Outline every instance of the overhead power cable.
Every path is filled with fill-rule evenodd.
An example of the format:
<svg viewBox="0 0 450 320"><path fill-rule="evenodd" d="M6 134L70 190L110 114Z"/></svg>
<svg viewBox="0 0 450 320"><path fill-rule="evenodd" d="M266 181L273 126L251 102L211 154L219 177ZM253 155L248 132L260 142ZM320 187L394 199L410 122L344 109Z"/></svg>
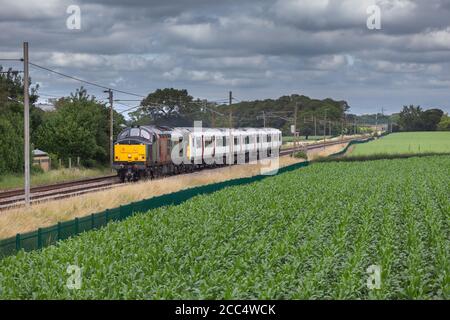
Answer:
<svg viewBox="0 0 450 320"><path fill-rule="evenodd" d="M69 75L50 69L31 62L29 62L30 65L37 68L48 71L67 78L80 82L100 88L108 90L111 90L116 92L125 94L144 98L145 96L138 94L121 90L117 89L115 89L102 85L89 81L85 80Z"/></svg>
<svg viewBox="0 0 450 320"><path fill-rule="evenodd" d="M0 61L23 61L23 59L19 58L0 58Z"/></svg>

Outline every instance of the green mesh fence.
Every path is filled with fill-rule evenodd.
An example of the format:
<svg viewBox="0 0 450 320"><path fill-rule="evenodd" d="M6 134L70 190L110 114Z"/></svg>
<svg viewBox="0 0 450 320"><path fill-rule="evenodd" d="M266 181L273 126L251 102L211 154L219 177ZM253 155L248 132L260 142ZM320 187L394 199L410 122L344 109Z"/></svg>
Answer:
<svg viewBox="0 0 450 320"><path fill-rule="evenodd" d="M331 157L335 157L340 156L345 154L351 146L357 144L366 143L373 140L373 138L368 138L370 139L362 140L353 140L349 142L345 148L340 151L337 152L330 155L328 156Z"/></svg>
<svg viewBox="0 0 450 320"><path fill-rule="evenodd" d="M70 221L60 222L56 225L39 229L35 231L22 234L18 234L14 237L5 239L0 241L0 258L14 254L20 250L30 251L42 248L53 244L60 240L63 240L83 232L103 227L111 221L119 221L127 218L136 213L143 212L160 207L179 204L195 196L203 194L209 194L228 187L241 185L259 181L271 176L272 175L259 175L251 177L235 179L186 189L173 193L163 195L128 204L112 209L108 209L102 212L79 218ZM310 162L303 162L280 168L276 174L288 172L308 165Z"/></svg>

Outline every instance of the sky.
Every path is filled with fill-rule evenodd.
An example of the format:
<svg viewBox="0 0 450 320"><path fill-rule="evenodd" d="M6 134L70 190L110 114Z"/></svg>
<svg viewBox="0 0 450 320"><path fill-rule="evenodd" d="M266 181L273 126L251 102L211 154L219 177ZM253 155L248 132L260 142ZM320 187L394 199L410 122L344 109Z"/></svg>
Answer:
<svg viewBox="0 0 450 320"><path fill-rule="evenodd" d="M273 98L291 94L302 94L315 98L330 98L347 101L353 113L397 112L405 105L413 104L428 108L437 107L450 112L450 0L244 0L79 0L0 0L0 58L21 58L23 41L29 41L30 62L115 89L124 90L144 96L158 88L170 87L186 89L195 97L221 102L226 100L230 89L237 101ZM81 84L31 66L30 74L34 84L39 84L42 97L62 96L74 91ZM99 98L107 98L102 89L85 85L89 92ZM115 104L119 111L140 103L130 101ZM0 61L3 66L19 70L23 69L20 63ZM115 99L140 99L133 96L115 93ZM72 9L73 4L79 8L79 18ZM379 9L379 16L375 16L374 5Z"/></svg>

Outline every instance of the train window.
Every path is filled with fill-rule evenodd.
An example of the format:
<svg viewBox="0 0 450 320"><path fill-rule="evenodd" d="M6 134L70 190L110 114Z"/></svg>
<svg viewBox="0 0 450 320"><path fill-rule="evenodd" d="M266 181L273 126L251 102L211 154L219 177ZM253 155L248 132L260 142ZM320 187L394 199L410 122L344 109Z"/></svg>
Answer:
<svg viewBox="0 0 450 320"><path fill-rule="evenodd" d="M214 140L213 141L213 137L205 137L205 147L210 147L212 145Z"/></svg>
<svg viewBox="0 0 450 320"><path fill-rule="evenodd" d="M135 137L139 137L140 135L140 129L138 128L132 128L130 131L130 136Z"/></svg>
<svg viewBox="0 0 450 320"><path fill-rule="evenodd" d="M221 137L223 138L223 142L222 140L223 146L227 146L227 138L225 136Z"/></svg>
<svg viewBox="0 0 450 320"><path fill-rule="evenodd" d="M179 157L183 157L184 151L184 149L183 138L181 137L178 139L179 140L174 142L174 146L178 145L179 149Z"/></svg>
<svg viewBox="0 0 450 320"><path fill-rule="evenodd" d="M150 140L151 138L150 133L145 130L141 130L140 135L141 133L141 137L143 137L145 139Z"/></svg>
<svg viewBox="0 0 450 320"><path fill-rule="evenodd" d="M271 134L267 135L267 142L271 142L271 135L269 135Z"/></svg>
<svg viewBox="0 0 450 320"><path fill-rule="evenodd" d="M257 143L261 142L260 141L260 137L261 136L257 135Z"/></svg>
<svg viewBox="0 0 450 320"><path fill-rule="evenodd" d="M234 137L234 145L238 145L238 137Z"/></svg>
<svg viewBox="0 0 450 320"><path fill-rule="evenodd" d="M127 137L128 137L129 133L129 130L128 129L126 130L121 133L120 134L118 137L119 139L123 139Z"/></svg>

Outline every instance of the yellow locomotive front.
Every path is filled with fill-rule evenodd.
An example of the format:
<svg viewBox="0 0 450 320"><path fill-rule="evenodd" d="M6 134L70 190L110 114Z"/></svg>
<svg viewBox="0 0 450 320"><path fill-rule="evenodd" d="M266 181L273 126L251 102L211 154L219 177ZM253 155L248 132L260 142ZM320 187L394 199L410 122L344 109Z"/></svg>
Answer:
<svg viewBox="0 0 450 320"><path fill-rule="evenodd" d="M114 157L113 168L117 171L118 175L122 182L126 180L131 181L137 181L141 176L146 174L147 164L151 160L152 134L144 128L137 127L135 128L127 128L120 133L114 147Z"/></svg>

